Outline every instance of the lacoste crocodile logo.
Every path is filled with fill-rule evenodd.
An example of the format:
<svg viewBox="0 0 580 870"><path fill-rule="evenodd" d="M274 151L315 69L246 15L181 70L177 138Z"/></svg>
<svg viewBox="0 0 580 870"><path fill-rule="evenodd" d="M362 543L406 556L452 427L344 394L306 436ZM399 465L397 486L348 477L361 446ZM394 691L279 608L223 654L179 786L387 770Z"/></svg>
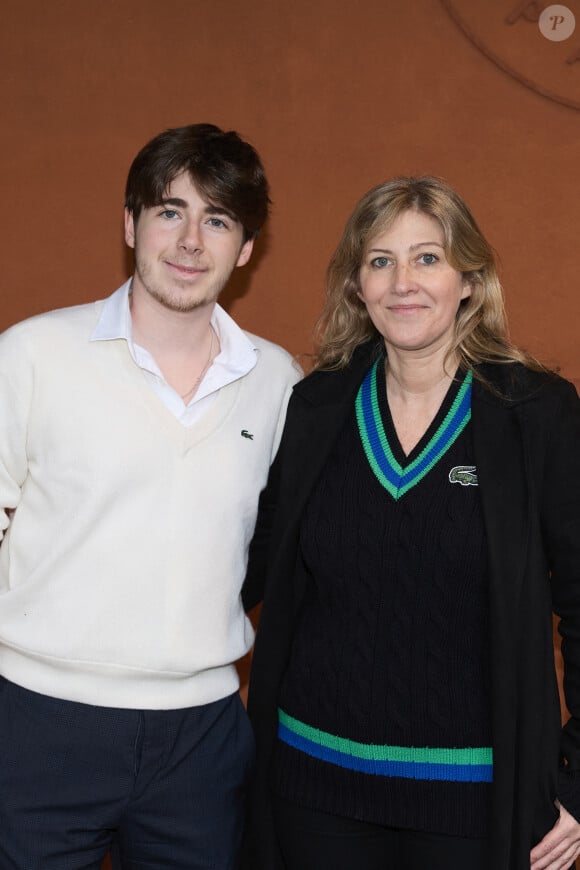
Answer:
<svg viewBox="0 0 580 870"><path fill-rule="evenodd" d="M254 437L252 433L248 432L248 430L244 429L240 432L241 436L247 439L253 440Z"/></svg>
<svg viewBox="0 0 580 870"><path fill-rule="evenodd" d="M449 481L452 483L458 483L464 486L478 486L478 480L476 472L476 466L455 466L449 473Z"/></svg>

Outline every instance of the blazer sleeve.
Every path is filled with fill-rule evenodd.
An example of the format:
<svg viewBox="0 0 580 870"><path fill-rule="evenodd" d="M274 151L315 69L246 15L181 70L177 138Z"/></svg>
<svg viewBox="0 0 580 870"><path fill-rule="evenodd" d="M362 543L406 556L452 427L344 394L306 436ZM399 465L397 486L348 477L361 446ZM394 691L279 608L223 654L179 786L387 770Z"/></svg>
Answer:
<svg viewBox="0 0 580 870"><path fill-rule="evenodd" d="M270 470L267 483L260 496L256 524L253 537L249 547L247 571L242 588L242 600L246 613L263 600L268 566L272 528L277 505L280 479L281 455L283 451L283 440Z"/></svg>
<svg viewBox="0 0 580 870"><path fill-rule="evenodd" d="M547 448L542 488L541 511L542 528L550 567L553 609L560 619L558 628L562 638L562 651L564 662L564 694L571 717L563 728L560 747L561 765L558 794L559 801L576 819L580 820L580 401L574 387L569 382L562 382L562 398L553 417L548 416L543 425L550 427L551 433Z"/></svg>

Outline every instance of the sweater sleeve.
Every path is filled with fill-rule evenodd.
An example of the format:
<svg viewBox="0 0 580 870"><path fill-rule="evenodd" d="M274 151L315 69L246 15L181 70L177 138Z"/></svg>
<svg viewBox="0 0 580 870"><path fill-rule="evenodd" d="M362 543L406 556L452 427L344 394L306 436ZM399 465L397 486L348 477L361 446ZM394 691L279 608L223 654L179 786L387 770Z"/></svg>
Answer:
<svg viewBox="0 0 580 870"><path fill-rule="evenodd" d="M580 820L580 400L572 385L565 382L562 400L554 418L547 423L551 428L551 438L548 444L542 490L542 524L551 573L553 609L560 619L558 628L562 638L562 651L564 662L564 691L566 703L571 715L562 732L560 752L561 760L558 797L561 803L576 819Z"/></svg>
<svg viewBox="0 0 580 870"><path fill-rule="evenodd" d="M288 386L282 403L273 446L275 455L266 486L260 496L256 524L249 550L247 571L242 590L242 600L246 613L263 600L268 563L272 527L278 501L280 470L284 448L284 429L286 417L292 406L292 389L302 376L302 369L294 361Z"/></svg>
<svg viewBox="0 0 580 870"><path fill-rule="evenodd" d="M17 331L12 329L0 336L0 541L9 525L11 512L19 505L21 489L28 473L27 438L29 415L34 378L31 365Z"/></svg>

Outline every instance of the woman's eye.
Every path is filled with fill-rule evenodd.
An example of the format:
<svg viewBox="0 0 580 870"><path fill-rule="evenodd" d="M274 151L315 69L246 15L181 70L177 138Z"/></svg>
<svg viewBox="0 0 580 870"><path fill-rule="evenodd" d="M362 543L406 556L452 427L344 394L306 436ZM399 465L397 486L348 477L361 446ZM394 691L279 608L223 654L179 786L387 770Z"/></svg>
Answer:
<svg viewBox="0 0 580 870"><path fill-rule="evenodd" d="M371 262L371 267L380 269L386 267L389 262L389 258L382 256L374 258Z"/></svg>
<svg viewBox="0 0 580 870"><path fill-rule="evenodd" d="M435 255L430 253L425 253L419 258L419 262L421 262L426 265L431 265L437 262L439 258Z"/></svg>

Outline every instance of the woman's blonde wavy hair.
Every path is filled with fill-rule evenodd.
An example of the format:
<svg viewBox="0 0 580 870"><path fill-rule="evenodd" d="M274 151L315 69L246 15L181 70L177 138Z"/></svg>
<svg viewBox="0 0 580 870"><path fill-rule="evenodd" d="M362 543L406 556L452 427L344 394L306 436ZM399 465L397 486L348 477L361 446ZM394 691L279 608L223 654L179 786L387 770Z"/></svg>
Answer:
<svg viewBox="0 0 580 870"><path fill-rule="evenodd" d="M360 288L359 274L365 252L372 241L390 226L397 217L406 211L415 210L435 218L443 228L445 253L449 264L461 273L471 286L471 295L462 301L457 314L453 341L446 357L457 359L463 371L482 362L521 363L536 370L544 368L535 359L511 344L508 338L503 293L498 276L493 252L466 205L454 190L440 178L425 176L421 177L398 177L374 187L362 197L348 221L327 272L327 292L325 305L317 327L318 345L315 368L338 369L346 366L357 346L374 337L382 339L358 294Z"/></svg>

